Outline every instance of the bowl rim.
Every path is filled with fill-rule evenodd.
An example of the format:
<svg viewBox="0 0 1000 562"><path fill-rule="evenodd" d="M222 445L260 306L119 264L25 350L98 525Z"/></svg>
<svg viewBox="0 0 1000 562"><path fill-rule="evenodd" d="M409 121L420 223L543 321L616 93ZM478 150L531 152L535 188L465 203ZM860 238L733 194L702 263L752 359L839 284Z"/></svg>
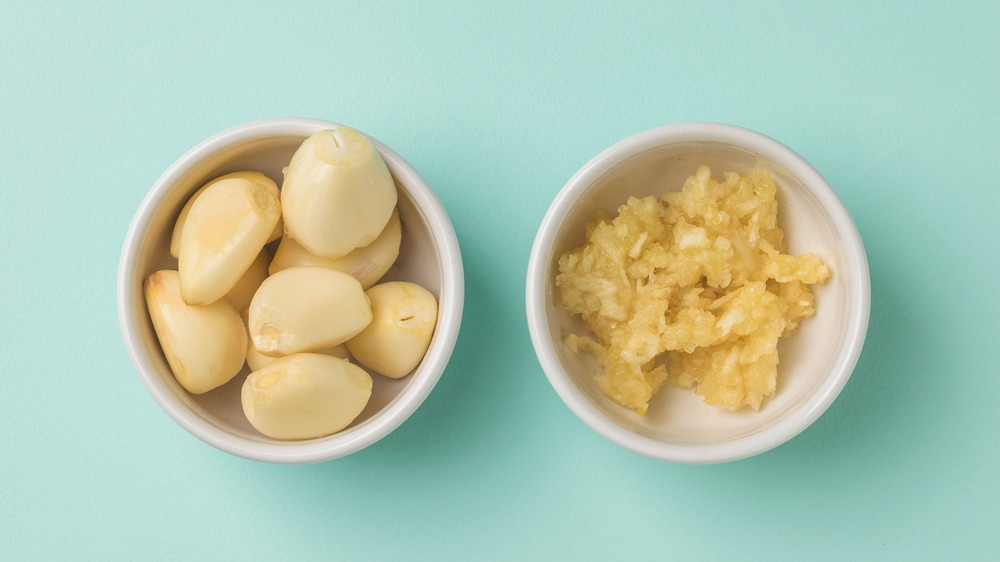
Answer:
<svg viewBox="0 0 1000 562"><path fill-rule="evenodd" d="M587 425L609 440L627 449L649 457L673 462L702 464L732 461L762 453L787 441L805 429L829 408L851 376L864 344L870 315L870 281L868 264L863 244L855 223L838 195L813 166L787 146L761 133L740 126L708 122L687 122L660 126L625 138L599 153L576 172L557 194L543 218L532 246L527 270L525 306L530 337L538 360L547 378L561 400ZM666 443L637 433L614 422L594 405L574 384L550 343L545 301L555 237L571 208L596 180L626 159L659 146L688 141L724 143L751 150L772 160L796 176L828 212L837 232L843 239L849 278L848 313L843 350L822 385L794 412L764 431L721 443L687 445Z"/></svg>
<svg viewBox="0 0 1000 562"><path fill-rule="evenodd" d="M458 239L448 214L432 189L414 168L398 154L374 138L366 135L383 159L397 181L407 186L407 192L426 219L441 256L440 311L435 339L424 358L422 374L380 411L360 425L341 434L311 440L270 443L251 440L230 433L212 424L178 401L157 374L151 359L144 351L138 332L138 315L129 313L137 297L143 302L141 284L131 280L139 260L139 242L148 235L150 221L178 179L208 155L232 145L266 137L289 136L308 136L322 129L340 127L339 123L316 119L296 117L276 117L243 123L215 134L190 149L167 168L145 195L131 222L125 238L119 262L117 285L118 316L124 343L132 364L143 385L155 401L171 418L188 432L213 447L243 458L274 463L306 463L330 460L358 451L380 440L401 425L427 397L440 379L456 344L464 306L464 271Z"/></svg>

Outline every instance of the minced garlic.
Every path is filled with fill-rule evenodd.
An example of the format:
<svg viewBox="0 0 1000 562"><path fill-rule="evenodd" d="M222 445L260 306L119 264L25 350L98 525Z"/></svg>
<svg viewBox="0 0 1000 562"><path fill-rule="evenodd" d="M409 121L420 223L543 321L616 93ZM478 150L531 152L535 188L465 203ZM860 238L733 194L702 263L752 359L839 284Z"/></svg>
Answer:
<svg viewBox="0 0 1000 562"><path fill-rule="evenodd" d="M817 254L787 255L782 231L777 225L776 183L767 173L754 169L746 177L726 172L724 181L712 180L710 168L702 166L685 183L681 191L640 199L631 196L615 218L599 217L587 226L587 244L560 257L557 280L564 304L571 313L579 314L597 339L571 334L564 341L572 350L592 353L604 367L604 373L596 377L597 384L613 401L644 414L650 399L665 381L680 387L694 387L707 403L732 410L748 405L758 411L764 398L775 392L778 360L777 340L796 331L801 319L815 314L809 284L825 282L831 272Z"/></svg>

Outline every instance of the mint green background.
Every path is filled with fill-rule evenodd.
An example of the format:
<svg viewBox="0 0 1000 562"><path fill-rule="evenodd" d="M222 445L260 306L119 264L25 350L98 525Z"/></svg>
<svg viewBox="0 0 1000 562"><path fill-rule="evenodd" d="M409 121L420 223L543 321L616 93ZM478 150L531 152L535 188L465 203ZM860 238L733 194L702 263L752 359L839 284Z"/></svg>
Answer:
<svg viewBox="0 0 1000 562"><path fill-rule="evenodd" d="M1000 154L1000 3L647 2L625 5L566 2L299 2L243 4L175 1L148 3L3 3L0 12L0 115L2 194L0 289L0 559L279 559L733 559L742 554L766 559L995 559L1000 556L1000 378L998 374L998 158ZM349 124L387 143L423 174L450 213L464 254L467 294L462 330L451 364L427 402L389 438L346 458L308 466L271 466L223 454L187 434L159 409L138 381L123 347L116 315L116 271L125 232L145 192L171 163L199 141L238 123L273 116L310 116ZM576 170L602 149L627 136L658 125L691 120L724 121L758 130L793 147L825 175L853 214L866 244L873 281L869 337L854 376L827 413L792 441L754 458L721 465L683 466L648 459L610 444L572 415L549 386L531 349L523 309L526 266L533 235L554 195Z"/></svg>

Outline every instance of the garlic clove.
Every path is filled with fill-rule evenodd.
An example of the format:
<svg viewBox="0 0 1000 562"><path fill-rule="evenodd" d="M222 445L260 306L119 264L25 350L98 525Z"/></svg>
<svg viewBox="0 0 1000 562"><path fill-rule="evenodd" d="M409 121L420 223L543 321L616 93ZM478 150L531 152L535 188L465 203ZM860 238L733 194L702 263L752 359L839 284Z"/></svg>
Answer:
<svg viewBox="0 0 1000 562"><path fill-rule="evenodd" d="M248 344L246 354L246 362L251 371L259 371L279 357L271 357L264 355L257 351L248 335ZM334 346L320 350L315 351L310 353L322 354L343 359L350 359L350 354L345 344L339 344Z"/></svg>
<svg viewBox="0 0 1000 562"><path fill-rule="evenodd" d="M391 378L399 378L407 375L417 367L428 349L436 324L438 308L436 299L430 292L415 283L405 282L389 282L373 286L366 292L371 303L373 318L371 323L353 338L347 341L346 345L352 356L361 364L378 373Z"/></svg>
<svg viewBox="0 0 1000 562"><path fill-rule="evenodd" d="M266 250L262 250L258 255L244 274L237 282L235 286L223 297L231 303L238 312L244 312L249 306L255 293L268 275L268 268L270 259Z"/></svg>
<svg viewBox="0 0 1000 562"><path fill-rule="evenodd" d="M221 298L235 286L261 252L281 215L279 195L273 184L265 184L242 178L230 178L214 183L196 199L189 212L181 234L178 261L182 297L191 305L209 304Z"/></svg>
<svg viewBox="0 0 1000 562"><path fill-rule="evenodd" d="M371 322L372 313L368 298L356 279L345 273L321 267L293 267L276 273L265 280L255 295L248 311L248 328L254 346L261 353L272 357L327 348L342 343L357 334Z"/></svg>
<svg viewBox="0 0 1000 562"><path fill-rule="evenodd" d="M290 237L283 237L268 268L270 274L295 266L317 266L326 267L347 273L359 280L363 289L367 289L380 280L395 262L398 257L401 240L401 225L398 210L394 210L389 221L375 241L366 246L354 249L346 255L339 258L322 258L311 253Z"/></svg>
<svg viewBox="0 0 1000 562"><path fill-rule="evenodd" d="M240 171L223 175L208 182L194 193L188 200L182 209L175 223L170 242L170 256L178 258L182 230L194 201L210 186L224 179L239 178L247 179L267 185L273 185L276 191L277 187L275 182L265 175L259 172L247 171ZM283 232L283 222L280 218L268 240L268 243L281 237Z"/></svg>
<svg viewBox="0 0 1000 562"><path fill-rule="evenodd" d="M154 273L145 280L143 289L152 323L162 350L175 377L186 390L195 394L201 394L225 384L241 371L245 358L248 339L242 320L230 303L224 300L206 306L192 306L185 303L180 294L178 272L169 270L162 270Z"/></svg>
<svg viewBox="0 0 1000 562"><path fill-rule="evenodd" d="M314 255L330 258L342 257L354 249L372 244L389 220L397 201L397 192L391 175L384 162L365 136L347 127L321 131L306 139L293 156L285 172L281 193L281 200L286 233Z"/></svg>
<svg viewBox="0 0 1000 562"><path fill-rule="evenodd" d="M333 434L347 427L364 409L371 397L373 381L364 370L346 360L321 354L302 353L285 356L250 374L244 382L241 395L243 410L250 424L263 434L276 439L291 440L309 439Z"/></svg>

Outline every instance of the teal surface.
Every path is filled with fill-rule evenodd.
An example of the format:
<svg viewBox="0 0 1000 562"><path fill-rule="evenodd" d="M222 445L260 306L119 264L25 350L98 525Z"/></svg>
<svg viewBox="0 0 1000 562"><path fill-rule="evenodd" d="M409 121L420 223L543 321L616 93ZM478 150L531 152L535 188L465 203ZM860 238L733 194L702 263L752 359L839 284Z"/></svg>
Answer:
<svg viewBox="0 0 1000 562"><path fill-rule="evenodd" d="M2 189L0 292L0 559L683 559L997 559L1000 555L1000 412L998 253L1000 90L1000 3L586 2L221 2L93 3L4 2L0 7L0 109ZM465 318L451 365L426 403L392 435L359 453L329 463L276 467L216 451L185 432L159 409L136 378L122 343L115 304L118 258L129 223L146 191L171 163L199 141L239 123L274 116L316 117L351 125L387 143L423 174L450 213L463 250L467 287ZM720 121L756 129L796 149L828 179L852 213L866 244L873 282L868 341L852 379L827 413L792 441L757 457L721 465L685 466L648 459L612 445L578 420L552 391L534 356L524 318L524 283L530 244L552 197L581 165L613 142L654 126L692 120Z"/></svg>

